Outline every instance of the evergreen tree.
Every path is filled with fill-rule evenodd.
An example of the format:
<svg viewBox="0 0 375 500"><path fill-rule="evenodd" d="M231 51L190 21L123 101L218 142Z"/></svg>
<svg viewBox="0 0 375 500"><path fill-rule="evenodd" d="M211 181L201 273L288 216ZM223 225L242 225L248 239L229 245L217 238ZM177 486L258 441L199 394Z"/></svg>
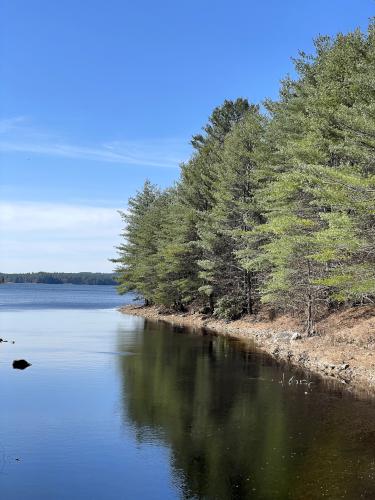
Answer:
<svg viewBox="0 0 375 500"><path fill-rule="evenodd" d="M147 181L142 191L129 201L128 211L121 213L126 226L116 262L121 292L135 290L149 302L182 310L188 307L205 306L219 317L230 319L259 310L260 302L267 303L279 311L305 315L307 334L314 334L316 318L341 304L353 305L375 300L375 26L371 21L367 34L356 31L333 38L320 36L315 42L315 54L301 53L295 61L297 77L282 80L279 101L265 101L266 117L245 99L225 102L214 110L202 132L192 138L193 155L181 168L181 178L174 188L161 192Z"/></svg>
<svg viewBox="0 0 375 500"><path fill-rule="evenodd" d="M164 214L158 238L157 264L155 269L158 281L155 291L155 301L166 306L170 306L178 310L184 310L185 306L196 299L198 292L199 284L198 269L194 244L193 243L195 238L194 211L183 203L179 195L178 188L169 192L168 204Z"/></svg>
<svg viewBox="0 0 375 500"><path fill-rule="evenodd" d="M256 174L258 155L258 147L262 139L264 125L265 121L260 114L258 106L250 106L245 115L233 128L225 139L215 189L215 204L211 212L200 225L200 238L205 257L199 263L202 270L201 275L205 283L200 289L215 299L215 312L221 317L232 318L240 315L244 312L250 314L254 311L255 293L255 277L252 272L241 264L240 256L244 246L248 244L243 237L244 233L251 231L252 227L260 221L260 214L253 197L257 186Z"/></svg>
<svg viewBox="0 0 375 500"><path fill-rule="evenodd" d="M125 241L118 247L119 258L112 260L117 264L116 271L119 281L119 285L118 289L121 294L130 291L134 291L140 294L144 297L146 304L151 303L153 295L154 289L157 283L156 275L153 268L156 264L157 243L158 243L157 237L160 224L159 212L161 207L157 203L161 196L161 194L157 187L146 181L143 187L142 191L138 192L135 197L129 199L128 204L128 210L120 213L125 225L122 235Z"/></svg>

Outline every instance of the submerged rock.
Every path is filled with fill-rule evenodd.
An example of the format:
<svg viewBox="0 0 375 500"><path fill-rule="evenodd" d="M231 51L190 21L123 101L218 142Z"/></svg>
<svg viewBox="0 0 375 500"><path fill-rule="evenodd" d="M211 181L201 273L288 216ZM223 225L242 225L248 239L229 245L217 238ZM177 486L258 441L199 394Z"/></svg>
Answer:
<svg viewBox="0 0 375 500"><path fill-rule="evenodd" d="M23 359L20 360L14 360L12 365L14 369L20 369L22 370L32 365L27 361Z"/></svg>

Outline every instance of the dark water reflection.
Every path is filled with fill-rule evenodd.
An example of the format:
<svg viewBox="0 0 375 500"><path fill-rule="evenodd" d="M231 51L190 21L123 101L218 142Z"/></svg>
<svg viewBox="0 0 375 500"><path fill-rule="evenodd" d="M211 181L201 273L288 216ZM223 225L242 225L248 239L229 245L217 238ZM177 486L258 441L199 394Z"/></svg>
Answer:
<svg viewBox="0 0 375 500"><path fill-rule="evenodd" d="M306 386L282 384L283 375L287 381L292 374L269 358L240 343L222 337L200 336L181 332L166 325L146 322L144 332L138 336L135 351L139 355L118 360L123 379L123 403L125 419L133 422L140 443L146 443L151 439L160 439L173 450L171 460L175 482L180 485L184 498L212 498L219 499L242 498L281 499L350 498L375 498L375 428L373 403L354 400L338 391L330 390L316 378L309 391ZM118 350L129 349L127 338L119 332Z"/></svg>
<svg viewBox="0 0 375 500"><path fill-rule="evenodd" d="M102 292L96 287L58 289L58 296L44 288L0 287L0 336L17 342L0 345L0 500L108 500L117 499L174 500L180 498L213 499L375 499L375 406L373 401L359 401L314 379L312 386L280 384L292 376L291 372L247 345L229 339L186 331L120 314L116 309L95 309ZM33 364L26 370L14 370L11 363L16 359L25 359ZM105 301L113 307L118 300L113 289L105 288ZM78 296L84 308L70 309L72 292Z"/></svg>

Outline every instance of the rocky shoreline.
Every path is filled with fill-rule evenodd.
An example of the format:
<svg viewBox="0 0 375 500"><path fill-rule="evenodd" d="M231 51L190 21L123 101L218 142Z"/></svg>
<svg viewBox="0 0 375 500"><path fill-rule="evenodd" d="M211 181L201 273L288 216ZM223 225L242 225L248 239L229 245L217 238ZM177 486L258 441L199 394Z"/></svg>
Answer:
<svg viewBox="0 0 375 500"><path fill-rule="evenodd" d="M375 317L369 308L359 308L355 311L339 313L319 325L323 333L312 337L306 337L289 318L279 318L273 321L264 321L251 317L229 322L222 321L196 313L169 313L154 307L128 305L119 309L122 313L138 316L157 321L162 321L181 326L207 329L216 333L255 342L256 347L280 360L302 369L339 382L349 390L359 395L375 397Z"/></svg>

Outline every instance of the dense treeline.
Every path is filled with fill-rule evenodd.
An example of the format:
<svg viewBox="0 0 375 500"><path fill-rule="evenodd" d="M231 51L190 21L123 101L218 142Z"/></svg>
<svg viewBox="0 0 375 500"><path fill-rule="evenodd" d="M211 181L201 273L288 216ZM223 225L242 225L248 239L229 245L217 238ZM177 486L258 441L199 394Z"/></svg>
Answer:
<svg viewBox="0 0 375 500"><path fill-rule="evenodd" d="M315 42L315 55L301 53L295 61L296 77L282 80L279 101L266 100L261 108L243 99L228 101L214 110L202 133L192 138L193 154L189 161L181 166L181 177L174 187L163 191L148 182L138 194L129 200L128 211L121 214L125 224L124 237L116 260L121 292L136 290L149 303L161 304L182 310L189 306L203 308L219 317L229 319L258 311L262 304L269 304L271 310L306 314L306 331L312 335L316 317L342 304L373 302L375 291L375 23L371 23L366 35L358 31L334 37L319 37Z"/></svg>
<svg viewBox="0 0 375 500"><path fill-rule="evenodd" d="M89 272L71 273L61 273L38 272L34 273L11 273L13 274L0 273L0 282L23 283L33 283L56 284L74 284L97 285L115 285L116 283L114 274L110 273L93 273Z"/></svg>

